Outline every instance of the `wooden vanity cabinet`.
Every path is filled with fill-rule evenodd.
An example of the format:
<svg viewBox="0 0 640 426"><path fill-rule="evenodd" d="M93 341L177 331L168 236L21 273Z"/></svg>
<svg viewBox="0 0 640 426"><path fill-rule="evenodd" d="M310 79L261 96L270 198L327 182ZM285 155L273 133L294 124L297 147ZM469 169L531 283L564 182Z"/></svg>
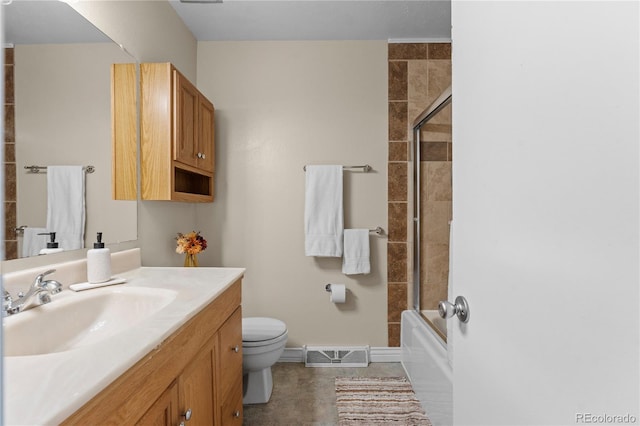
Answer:
<svg viewBox="0 0 640 426"><path fill-rule="evenodd" d="M214 376L215 362L217 350L216 340L214 337L186 367L180 375L158 399L136 424L140 426L175 426L182 422L197 425L217 425L215 411L215 385Z"/></svg>
<svg viewBox="0 0 640 426"><path fill-rule="evenodd" d="M175 381L158 399L136 424L138 425L161 426L174 426L179 424L177 421L179 415L178 412L178 386Z"/></svg>
<svg viewBox="0 0 640 426"><path fill-rule="evenodd" d="M220 412L220 424L224 426L231 425L241 426L243 421L242 410L243 385L242 380L242 320L241 311L237 310L225 323L220 329L218 333L219 343L219 355L217 368L218 374L216 383L219 394L223 396L219 402Z"/></svg>
<svg viewBox="0 0 640 426"><path fill-rule="evenodd" d="M65 421L62 425L86 425L90 424L111 425L129 424L134 425L175 426L184 422L185 426L242 425L242 317L240 304L241 284L239 279L203 310L151 352ZM188 421L186 413L190 410L190 414Z"/></svg>
<svg viewBox="0 0 640 426"><path fill-rule="evenodd" d="M192 361L178 378L157 400L137 424L141 426L154 426L177 425L184 421L186 425L242 425L242 380L237 378L242 377L242 333L241 310L237 309L219 330L216 336L207 344L202 352ZM186 414L190 413L188 421Z"/></svg>

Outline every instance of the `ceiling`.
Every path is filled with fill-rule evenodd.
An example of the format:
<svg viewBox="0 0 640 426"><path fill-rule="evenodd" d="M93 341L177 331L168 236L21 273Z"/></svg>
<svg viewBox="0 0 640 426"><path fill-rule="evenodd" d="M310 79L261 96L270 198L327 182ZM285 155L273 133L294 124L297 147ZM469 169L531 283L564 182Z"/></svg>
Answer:
<svg viewBox="0 0 640 426"><path fill-rule="evenodd" d="M450 40L451 29L450 0L403 0L381 1L359 0L291 0L278 1L264 0L226 0L222 3L183 3L178 0L168 0L198 41L261 40L419 40ZM18 44L45 43L96 42L109 41L106 37L65 3L59 1L13 0L10 4L1 6L4 17L4 42Z"/></svg>
<svg viewBox="0 0 640 426"><path fill-rule="evenodd" d="M324 0L280 1L260 0L256 1L230 0L215 4L191 3L169 0L173 7L199 41L228 40L381 40L394 39L449 40L451 36L450 0L415 0L411 1L397 0L388 1L352 0Z"/></svg>
<svg viewBox="0 0 640 426"><path fill-rule="evenodd" d="M5 5L3 0L2 10L4 29L3 42L15 44L64 43L83 43L104 42L111 41L108 37L98 30L94 26L67 4L59 1L15 0Z"/></svg>

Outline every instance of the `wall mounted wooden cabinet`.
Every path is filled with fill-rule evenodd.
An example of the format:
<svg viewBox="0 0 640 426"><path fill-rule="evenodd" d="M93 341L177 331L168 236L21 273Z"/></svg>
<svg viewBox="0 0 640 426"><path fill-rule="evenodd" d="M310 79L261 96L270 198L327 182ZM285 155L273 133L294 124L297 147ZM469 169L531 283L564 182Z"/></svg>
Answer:
<svg viewBox="0 0 640 426"><path fill-rule="evenodd" d="M112 125L112 197L116 200L137 200L137 110L136 65L132 63L112 64L111 69L111 103Z"/></svg>
<svg viewBox="0 0 640 426"><path fill-rule="evenodd" d="M174 115L175 130L174 139L174 160L186 165L194 167L209 172L213 172L214 164L213 142L214 138L214 108L212 103L206 98L182 75L174 69L174 94L175 98Z"/></svg>
<svg viewBox="0 0 640 426"><path fill-rule="evenodd" d="M194 202L212 202L214 197L215 148L214 131L214 106L197 88L170 63L141 63L140 68L140 178L141 200L164 200ZM124 78L116 65L112 73L113 131L113 189L114 199L136 199L137 183L135 154L137 150L135 126L131 128L131 122L138 116L133 109L123 110L122 106L132 93L135 106L135 67L133 81L128 73ZM134 156L129 155L133 150Z"/></svg>
<svg viewBox="0 0 640 426"><path fill-rule="evenodd" d="M141 199L146 200L166 200L200 202L212 202L214 194L214 108L212 103L170 63L141 63L140 70L141 172Z"/></svg>

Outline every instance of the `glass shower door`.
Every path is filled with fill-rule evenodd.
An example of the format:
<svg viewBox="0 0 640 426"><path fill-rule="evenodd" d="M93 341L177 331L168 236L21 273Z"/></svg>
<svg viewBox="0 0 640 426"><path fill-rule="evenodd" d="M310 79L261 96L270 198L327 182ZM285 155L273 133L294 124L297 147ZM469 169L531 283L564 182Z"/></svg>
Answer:
<svg viewBox="0 0 640 426"><path fill-rule="evenodd" d="M449 232L452 215L452 184L451 177L452 161L451 100L450 91L439 104L434 103L415 123L413 138L413 205L414 241L413 245L414 307L441 337L446 341L446 322L438 316L438 301L448 299L449 256Z"/></svg>

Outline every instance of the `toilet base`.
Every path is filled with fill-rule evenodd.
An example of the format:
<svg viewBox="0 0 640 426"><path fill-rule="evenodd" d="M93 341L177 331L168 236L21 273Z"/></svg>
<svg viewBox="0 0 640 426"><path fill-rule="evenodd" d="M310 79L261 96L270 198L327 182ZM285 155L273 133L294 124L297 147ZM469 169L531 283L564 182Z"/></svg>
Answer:
<svg viewBox="0 0 640 426"><path fill-rule="evenodd" d="M255 371L249 371L243 378L243 404L259 404L268 402L272 393L273 385L272 375L270 367Z"/></svg>

